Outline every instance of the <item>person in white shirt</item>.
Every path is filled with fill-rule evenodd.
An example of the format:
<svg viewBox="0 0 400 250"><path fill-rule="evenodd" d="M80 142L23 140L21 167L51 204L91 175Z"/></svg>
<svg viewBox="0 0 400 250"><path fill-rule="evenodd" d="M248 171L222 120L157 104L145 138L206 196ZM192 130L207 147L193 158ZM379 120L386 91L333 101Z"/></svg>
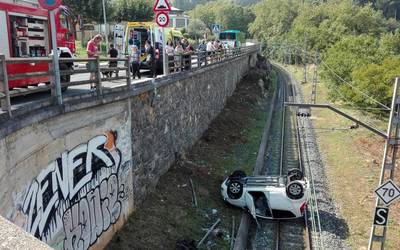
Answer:
<svg viewBox="0 0 400 250"><path fill-rule="evenodd" d="M171 41L168 41L166 46L165 51L168 56L174 55L174 49L173 45Z"/></svg>
<svg viewBox="0 0 400 250"><path fill-rule="evenodd" d="M209 40L206 46L206 50L209 51L213 51L213 41L210 40L210 42Z"/></svg>

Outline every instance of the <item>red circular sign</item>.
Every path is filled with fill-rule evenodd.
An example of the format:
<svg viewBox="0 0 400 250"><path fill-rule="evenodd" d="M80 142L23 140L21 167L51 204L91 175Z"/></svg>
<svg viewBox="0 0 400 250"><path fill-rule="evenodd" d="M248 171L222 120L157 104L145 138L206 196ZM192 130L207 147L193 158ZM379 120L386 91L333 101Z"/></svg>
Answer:
<svg viewBox="0 0 400 250"><path fill-rule="evenodd" d="M39 0L39 5L43 8L48 10L52 10L56 9L61 5L62 1L60 0Z"/></svg>
<svg viewBox="0 0 400 250"><path fill-rule="evenodd" d="M169 24L169 17L168 13L164 12L158 12L156 16L156 24L157 22L158 26L163 27L167 27Z"/></svg>

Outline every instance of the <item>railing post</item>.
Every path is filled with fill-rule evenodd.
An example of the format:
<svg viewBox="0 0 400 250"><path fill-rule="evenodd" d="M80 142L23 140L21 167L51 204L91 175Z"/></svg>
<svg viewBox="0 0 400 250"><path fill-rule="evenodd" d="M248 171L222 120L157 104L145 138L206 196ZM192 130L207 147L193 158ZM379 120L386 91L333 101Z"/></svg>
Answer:
<svg viewBox="0 0 400 250"><path fill-rule="evenodd" d="M191 70L192 68L192 54L189 54L188 59L188 66L189 64L188 70Z"/></svg>
<svg viewBox="0 0 400 250"><path fill-rule="evenodd" d="M95 77L96 81L96 85L97 95L100 96L102 95L102 88L101 75L100 64L100 60L99 56L96 56L96 70L95 74L96 78Z"/></svg>
<svg viewBox="0 0 400 250"><path fill-rule="evenodd" d="M207 59L208 61L208 53L210 53L206 50L204 53L205 58L204 56L205 62L205 66L209 65L208 64Z"/></svg>
<svg viewBox="0 0 400 250"><path fill-rule="evenodd" d="M183 53L180 53L179 58L180 58L179 62L180 60L179 65L179 72L183 71Z"/></svg>
<svg viewBox="0 0 400 250"><path fill-rule="evenodd" d="M5 55L0 55L1 70L2 72L3 78L2 82L3 82L2 86L0 86L0 91L3 91L5 95L5 101L1 100L0 103L0 107L4 107L5 106L7 110L10 117L12 116L11 110L11 106L9 90L8 77L6 63L5 59Z"/></svg>
<svg viewBox="0 0 400 250"><path fill-rule="evenodd" d="M129 55L126 59L126 65L127 69L126 69L127 85L128 89L130 89L131 85L131 79L130 64L131 58ZM139 69L140 71L140 68Z"/></svg>

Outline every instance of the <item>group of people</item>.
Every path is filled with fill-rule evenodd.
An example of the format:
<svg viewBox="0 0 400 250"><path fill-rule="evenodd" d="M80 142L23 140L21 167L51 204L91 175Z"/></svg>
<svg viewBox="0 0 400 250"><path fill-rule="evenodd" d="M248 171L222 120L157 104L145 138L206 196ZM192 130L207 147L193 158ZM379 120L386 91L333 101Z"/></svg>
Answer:
<svg viewBox="0 0 400 250"><path fill-rule="evenodd" d="M142 61L142 54L138 45L133 43L129 48L130 63L130 67L134 80L137 76L140 80L141 78L140 68L149 68L151 77L156 77L157 73L157 63L160 63L160 49L158 44L154 47L148 39L145 43L145 59ZM165 48L165 54L174 57L174 61L170 63L169 67L174 66L173 68L181 70L184 65L182 65L182 57L187 55L190 59L190 55L195 51L194 47L190 43L188 39L184 38L174 44L172 41L168 41ZM207 55L211 60L215 60L214 53L224 49L224 45L218 40L211 40L207 42L205 40L200 43L197 50L200 52L204 52L204 55L199 57L201 63L207 59ZM94 58L99 56L98 49L99 44L103 39L99 33L89 41L87 45L87 52L88 58ZM96 75L95 71L97 66L95 61L88 61L87 68L90 72L90 79L94 82ZM109 58L118 58L118 51L112 43L108 52ZM108 63L110 68L117 68L117 61L112 61ZM111 77L114 71L118 77L118 70L106 72L107 76ZM95 89L95 84L91 83L91 89Z"/></svg>
<svg viewBox="0 0 400 250"><path fill-rule="evenodd" d="M189 57L190 59L190 55L194 52L194 48L186 38L185 38L180 41L176 42L176 43L175 47L172 41L168 41L166 45L165 52L168 57L172 57L175 59L171 62L169 59L169 65L170 71L180 71L184 66L182 62L183 57Z"/></svg>

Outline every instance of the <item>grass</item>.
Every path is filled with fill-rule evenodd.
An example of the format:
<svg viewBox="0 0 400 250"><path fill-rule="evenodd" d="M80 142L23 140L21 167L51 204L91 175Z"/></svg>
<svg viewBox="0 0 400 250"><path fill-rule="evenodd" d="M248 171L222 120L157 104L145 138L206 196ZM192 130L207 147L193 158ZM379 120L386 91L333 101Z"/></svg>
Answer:
<svg viewBox="0 0 400 250"><path fill-rule="evenodd" d="M331 192L338 207L342 215L348 224L349 228L349 236L347 241L352 249L367 249L369 237L371 227L375 201L374 189L378 186L384 142L380 137L362 128L351 130L348 129L352 123L328 110L313 110L311 119L314 126L321 153L324 161ZM341 105L341 110L351 115L359 118L363 121L367 120L372 123L377 127L384 131L387 123L387 118L380 119L373 115L342 106L340 102L334 105ZM400 242L398 235L400 228L400 224L399 217L392 217L389 224L386 245L386 249L398 249ZM324 83L320 82L317 87L317 103L331 103L328 99L328 89ZM310 100L312 86L310 83L300 84L306 102ZM301 68L290 66L288 68L300 83L303 78L303 72ZM332 128L346 129L336 131L328 130ZM312 76L311 71L308 76Z"/></svg>

